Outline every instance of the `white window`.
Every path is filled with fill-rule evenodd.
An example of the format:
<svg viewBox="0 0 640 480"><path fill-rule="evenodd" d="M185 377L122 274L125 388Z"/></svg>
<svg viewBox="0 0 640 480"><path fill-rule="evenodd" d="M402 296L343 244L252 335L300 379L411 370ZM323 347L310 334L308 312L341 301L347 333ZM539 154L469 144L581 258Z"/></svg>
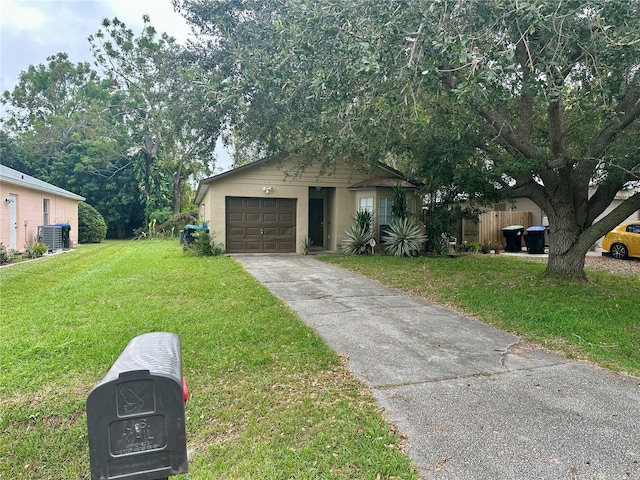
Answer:
<svg viewBox="0 0 640 480"><path fill-rule="evenodd" d="M46 199L43 199L43 225L49 225L49 199L44 198Z"/></svg>
<svg viewBox="0 0 640 480"><path fill-rule="evenodd" d="M391 224L393 217L392 213L393 199L392 197L384 197L379 199L379 226L387 225Z"/></svg>
<svg viewBox="0 0 640 480"><path fill-rule="evenodd" d="M358 211L367 211L373 214L374 210L374 201L373 197L361 197L358 201Z"/></svg>

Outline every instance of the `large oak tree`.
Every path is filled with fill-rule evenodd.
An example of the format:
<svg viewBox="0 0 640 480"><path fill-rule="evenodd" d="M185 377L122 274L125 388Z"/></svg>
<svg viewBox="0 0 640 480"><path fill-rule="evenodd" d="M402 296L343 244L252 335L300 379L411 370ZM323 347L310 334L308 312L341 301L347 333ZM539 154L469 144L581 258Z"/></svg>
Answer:
<svg viewBox="0 0 640 480"><path fill-rule="evenodd" d="M187 19L202 32L194 51L210 72L212 95L229 108L228 120L244 144L252 144L266 153L301 154L300 159L320 158L329 163L337 155L377 160L392 152L407 154L414 172L442 171L472 198L495 192L507 198L528 197L544 210L549 219L550 252L547 273L584 280L584 257L589 248L599 237L640 208L640 146L638 141L640 108L640 5L637 0L486 0L481 2L432 0L336 0L332 1L174 0ZM628 189L630 197L609 214L603 216L618 191ZM456 147L450 152L444 151L447 144Z"/></svg>

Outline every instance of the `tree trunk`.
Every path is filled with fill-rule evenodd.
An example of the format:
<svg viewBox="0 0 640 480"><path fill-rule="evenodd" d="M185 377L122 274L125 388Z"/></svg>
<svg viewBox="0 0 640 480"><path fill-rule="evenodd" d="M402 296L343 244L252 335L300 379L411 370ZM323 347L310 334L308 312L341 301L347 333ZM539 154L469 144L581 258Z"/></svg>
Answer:
<svg viewBox="0 0 640 480"><path fill-rule="evenodd" d="M584 271L585 259L586 254L592 243L587 241L574 223L568 219L573 217L569 215L559 218L548 217L550 222L548 239L549 245L549 257L545 274L583 282L588 280Z"/></svg>
<svg viewBox="0 0 640 480"><path fill-rule="evenodd" d="M550 242L550 253L545 274L583 282L588 281L584 270L586 252L579 251L574 247L562 254L553 254Z"/></svg>

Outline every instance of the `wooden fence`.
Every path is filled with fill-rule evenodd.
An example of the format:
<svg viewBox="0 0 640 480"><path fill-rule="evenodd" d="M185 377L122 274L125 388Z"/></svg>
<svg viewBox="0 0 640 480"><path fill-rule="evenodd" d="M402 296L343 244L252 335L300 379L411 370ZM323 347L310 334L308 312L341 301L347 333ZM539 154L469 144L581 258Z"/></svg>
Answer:
<svg viewBox="0 0 640 480"><path fill-rule="evenodd" d="M532 225L532 212L510 212L492 211L480 215L478 226L478 243L482 244L488 242L490 243L497 242L505 244L504 237L502 231L503 228L513 225L522 225L525 230Z"/></svg>

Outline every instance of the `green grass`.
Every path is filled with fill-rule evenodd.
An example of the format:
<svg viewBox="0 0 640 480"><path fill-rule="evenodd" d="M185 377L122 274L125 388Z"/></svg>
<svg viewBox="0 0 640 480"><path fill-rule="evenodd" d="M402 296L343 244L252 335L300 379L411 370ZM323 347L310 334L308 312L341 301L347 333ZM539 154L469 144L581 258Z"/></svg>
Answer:
<svg viewBox="0 0 640 480"><path fill-rule="evenodd" d="M231 257L186 257L176 242L149 241L141 242L112 242L82 246L68 253L0 269L0 479L85 479L90 477L84 401L91 388L99 382L132 337L151 331L171 331L181 336L183 368L192 395L186 407L188 447L192 452L189 478L303 478L417 478L414 468L402 451L402 438L392 432L369 393L354 379L335 354L287 308L245 272Z"/></svg>
<svg viewBox="0 0 640 480"><path fill-rule="evenodd" d="M588 360L614 370L640 375L640 277L614 275L602 272L587 271L590 282L585 284L554 279L543 276L544 264L523 259L501 256L474 255L454 258L398 258L383 256L334 256L322 257L323 260L344 267L433 302L449 306L507 331L513 332L530 342L561 352L570 358Z"/></svg>

